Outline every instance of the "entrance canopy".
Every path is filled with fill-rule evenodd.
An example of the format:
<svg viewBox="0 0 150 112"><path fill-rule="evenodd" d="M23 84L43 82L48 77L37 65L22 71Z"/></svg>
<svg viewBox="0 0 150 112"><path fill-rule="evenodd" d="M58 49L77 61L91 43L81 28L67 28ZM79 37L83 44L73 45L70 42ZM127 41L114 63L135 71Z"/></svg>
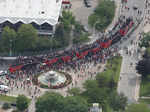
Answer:
<svg viewBox="0 0 150 112"><path fill-rule="evenodd" d="M53 25L57 24L59 16L61 9L62 0L0 0L0 23L2 23L6 21L8 21L14 24L20 21L26 24L33 22L34 22L40 25L44 23L49 23L47 24Z"/></svg>

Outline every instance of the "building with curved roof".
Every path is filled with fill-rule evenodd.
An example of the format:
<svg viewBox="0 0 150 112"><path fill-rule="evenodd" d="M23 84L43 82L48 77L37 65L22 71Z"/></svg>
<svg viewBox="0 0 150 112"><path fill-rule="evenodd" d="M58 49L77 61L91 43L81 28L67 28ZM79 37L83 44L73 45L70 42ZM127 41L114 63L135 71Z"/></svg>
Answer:
<svg viewBox="0 0 150 112"><path fill-rule="evenodd" d="M3 27L7 25L13 26L11 25L20 26L18 25L25 23L23 24L28 24L30 23L39 30L41 31L43 28L39 28L43 26L44 26L44 28L48 27L50 28L51 31L53 29L49 27L55 26L58 22L59 14L60 16L62 0L0 0L0 26ZM46 30L48 30L47 28Z"/></svg>

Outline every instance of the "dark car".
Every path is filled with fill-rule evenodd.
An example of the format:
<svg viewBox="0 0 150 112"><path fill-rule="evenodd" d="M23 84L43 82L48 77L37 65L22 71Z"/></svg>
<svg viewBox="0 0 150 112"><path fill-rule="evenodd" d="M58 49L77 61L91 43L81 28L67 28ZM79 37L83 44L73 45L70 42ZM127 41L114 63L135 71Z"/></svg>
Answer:
<svg viewBox="0 0 150 112"><path fill-rule="evenodd" d="M84 0L85 6L87 7L91 7L91 5L89 1L88 0Z"/></svg>
<svg viewBox="0 0 150 112"><path fill-rule="evenodd" d="M11 103L11 106L16 107L16 103Z"/></svg>

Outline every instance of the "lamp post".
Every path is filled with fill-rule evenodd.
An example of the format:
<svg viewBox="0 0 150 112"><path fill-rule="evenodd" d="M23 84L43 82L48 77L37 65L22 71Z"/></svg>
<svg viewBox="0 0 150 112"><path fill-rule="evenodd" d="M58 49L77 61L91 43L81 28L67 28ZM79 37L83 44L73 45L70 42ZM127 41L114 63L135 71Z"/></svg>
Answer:
<svg viewBox="0 0 150 112"><path fill-rule="evenodd" d="M10 38L9 42L10 40L10 50L9 55L12 56L12 40Z"/></svg>

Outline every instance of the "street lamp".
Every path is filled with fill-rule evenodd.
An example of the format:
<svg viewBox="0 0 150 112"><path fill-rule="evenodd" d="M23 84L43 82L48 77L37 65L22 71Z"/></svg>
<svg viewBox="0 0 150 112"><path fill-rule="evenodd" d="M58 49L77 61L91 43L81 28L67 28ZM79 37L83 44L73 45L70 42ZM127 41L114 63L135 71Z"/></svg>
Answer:
<svg viewBox="0 0 150 112"><path fill-rule="evenodd" d="M9 55L12 56L12 40L10 38L9 42L10 40L10 50Z"/></svg>

